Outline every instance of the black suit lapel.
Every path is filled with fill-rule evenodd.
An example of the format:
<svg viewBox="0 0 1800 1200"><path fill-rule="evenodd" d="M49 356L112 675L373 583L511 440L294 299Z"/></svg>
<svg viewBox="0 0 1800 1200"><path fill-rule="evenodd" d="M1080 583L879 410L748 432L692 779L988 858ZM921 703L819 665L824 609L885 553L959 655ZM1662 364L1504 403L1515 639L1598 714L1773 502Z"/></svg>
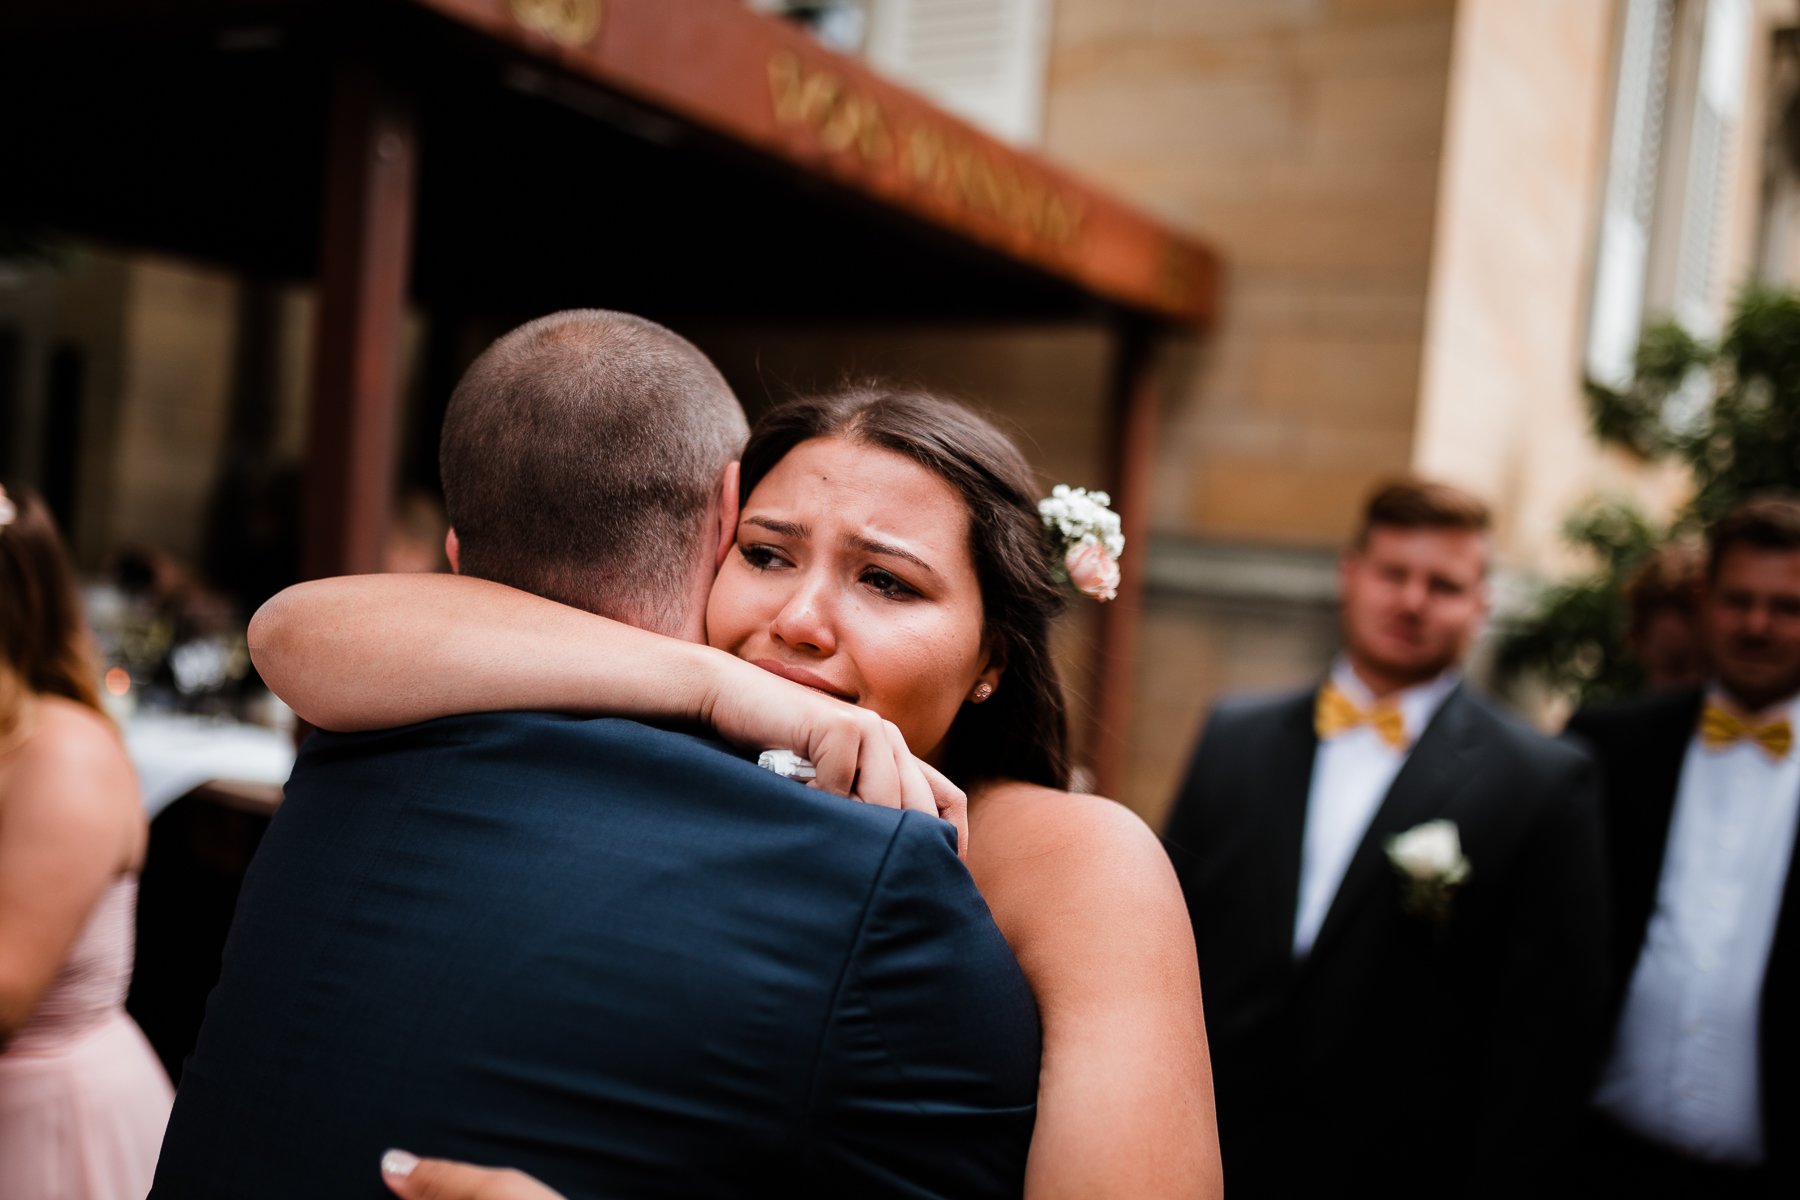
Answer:
<svg viewBox="0 0 1800 1200"><path fill-rule="evenodd" d="M1764 1126L1766 1130L1791 1129L1800 1117L1800 1087L1796 1087L1793 1065L1800 1056L1800 1033L1789 1015L1800 993L1800 830L1796 832L1790 855L1784 891L1763 980L1759 1049ZM1794 1174L1793 1149L1783 1138L1770 1139L1771 1157L1780 1163L1778 1170L1784 1178Z"/></svg>
<svg viewBox="0 0 1800 1200"><path fill-rule="evenodd" d="M1641 952L1658 892L1680 780L1705 696L1699 689L1657 700L1655 709L1643 721L1641 734L1607 750L1604 808L1615 895L1614 986L1620 998Z"/></svg>
<svg viewBox="0 0 1800 1200"><path fill-rule="evenodd" d="M1648 834L1640 850L1645 862L1659 880L1685 759L1698 724L1704 698L1703 692L1695 691L1668 709L1665 715L1649 731L1652 735L1644 739L1638 771L1643 784L1631 794L1620 797L1621 801L1642 805L1641 826Z"/></svg>
<svg viewBox="0 0 1800 1200"><path fill-rule="evenodd" d="M1264 908L1271 920L1263 941L1284 959L1291 958L1297 909L1305 816L1318 744L1314 722L1316 692L1307 694L1283 712L1266 772L1268 797L1263 816L1268 836L1260 841L1272 850L1267 876L1274 900Z"/></svg>
<svg viewBox="0 0 1800 1200"><path fill-rule="evenodd" d="M1387 860L1386 847L1390 838L1442 813L1472 766L1465 761L1469 750L1469 701L1459 685L1445 700L1419 738L1372 819L1345 872L1308 957L1313 962L1351 920L1355 909L1377 888L1394 886L1393 869Z"/></svg>

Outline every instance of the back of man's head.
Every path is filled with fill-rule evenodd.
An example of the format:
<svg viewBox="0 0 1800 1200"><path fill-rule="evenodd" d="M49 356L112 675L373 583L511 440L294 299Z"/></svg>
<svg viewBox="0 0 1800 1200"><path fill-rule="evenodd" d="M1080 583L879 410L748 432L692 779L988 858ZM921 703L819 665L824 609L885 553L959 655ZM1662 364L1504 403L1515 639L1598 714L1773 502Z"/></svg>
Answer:
<svg viewBox="0 0 1800 1200"><path fill-rule="evenodd" d="M741 407L723 377L701 352L676 334L643 318L602 310L570 310L540 318L503 335L469 367L452 396L441 432L440 465L447 512L459 546L459 570L630 623L672 633L685 625L699 563L714 552L710 519L724 469L740 453L748 431Z"/></svg>

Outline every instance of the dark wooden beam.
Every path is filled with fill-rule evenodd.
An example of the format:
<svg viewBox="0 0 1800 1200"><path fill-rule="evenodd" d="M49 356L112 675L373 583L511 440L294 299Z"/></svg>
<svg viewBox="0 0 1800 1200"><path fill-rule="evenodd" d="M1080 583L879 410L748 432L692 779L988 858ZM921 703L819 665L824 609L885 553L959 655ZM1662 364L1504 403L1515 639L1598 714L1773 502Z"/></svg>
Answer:
<svg viewBox="0 0 1800 1200"><path fill-rule="evenodd" d="M864 62L829 51L799 28L731 0L406 0L552 63L567 73L823 179L1080 288L1111 305L1182 324L1203 325L1212 318L1218 295L1218 261L1210 249L1031 152L1003 143L872 70Z"/></svg>
<svg viewBox="0 0 1800 1200"><path fill-rule="evenodd" d="M1125 781L1130 743L1131 709L1147 561L1155 447L1161 404L1158 355L1161 339L1155 327L1141 320L1120 321L1109 388L1112 440L1109 474L1113 506L1120 515L1126 542L1118 597L1101 609L1096 656L1093 725L1089 742L1097 792L1119 798Z"/></svg>
<svg viewBox="0 0 1800 1200"><path fill-rule="evenodd" d="M308 577L377 571L394 491L395 443L401 387L400 355L415 206L418 142L413 104L405 86L364 55L353 53L342 61L334 84L328 145L306 478L304 572Z"/></svg>

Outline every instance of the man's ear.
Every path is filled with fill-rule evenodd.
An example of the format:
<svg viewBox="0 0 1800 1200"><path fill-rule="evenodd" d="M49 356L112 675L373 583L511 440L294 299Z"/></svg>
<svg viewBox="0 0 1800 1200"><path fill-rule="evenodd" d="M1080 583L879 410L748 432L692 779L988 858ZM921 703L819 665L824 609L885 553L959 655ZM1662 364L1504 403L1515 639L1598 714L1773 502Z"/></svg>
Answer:
<svg viewBox="0 0 1800 1200"><path fill-rule="evenodd" d="M458 537L453 526L447 530L445 538L445 551L452 573L460 574L460 549Z"/></svg>
<svg viewBox="0 0 1800 1200"><path fill-rule="evenodd" d="M735 542L739 511L740 462L734 460L727 465L722 473L717 507L719 524L716 532L715 572L720 569Z"/></svg>

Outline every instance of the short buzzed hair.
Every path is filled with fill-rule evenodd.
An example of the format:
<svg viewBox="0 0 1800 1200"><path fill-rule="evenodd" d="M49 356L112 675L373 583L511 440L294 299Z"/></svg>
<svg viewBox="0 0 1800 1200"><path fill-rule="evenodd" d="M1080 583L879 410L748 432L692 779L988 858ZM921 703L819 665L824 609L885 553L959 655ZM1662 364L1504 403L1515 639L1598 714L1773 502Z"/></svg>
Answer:
<svg viewBox="0 0 1800 1200"><path fill-rule="evenodd" d="M1777 552L1800 550L1800 500L1784 495L1762 495L1746 501L1718 520L1709 532L1707 580L1715 579L1724 552L1739 546Z"/></svg>
<svg viewBox="0 0 1800 1200"><path fill-rule="evenodd" d="M689 342L647 319L605 310L570 310L536 319L500 337L467 369L451 398L442 428L440 463L447 513L458 542L461 571L643 627L671 633L684 623L698 556L712 553L706 522L725 466L739 456L748 428L735 394L711 362Z"/></svg>
<svg viewBox="0 0 1800 1200"><path fill-rule="evenodd" d="M1409 478L1392 481L1377 487L1366 503L1354 543L1358 548L1365 544L1372 529L1378 526L1405 529L1448 529L1486 534L1492 525L1489 507L1476 496L1455 486L1439 482Z"/></svg>

